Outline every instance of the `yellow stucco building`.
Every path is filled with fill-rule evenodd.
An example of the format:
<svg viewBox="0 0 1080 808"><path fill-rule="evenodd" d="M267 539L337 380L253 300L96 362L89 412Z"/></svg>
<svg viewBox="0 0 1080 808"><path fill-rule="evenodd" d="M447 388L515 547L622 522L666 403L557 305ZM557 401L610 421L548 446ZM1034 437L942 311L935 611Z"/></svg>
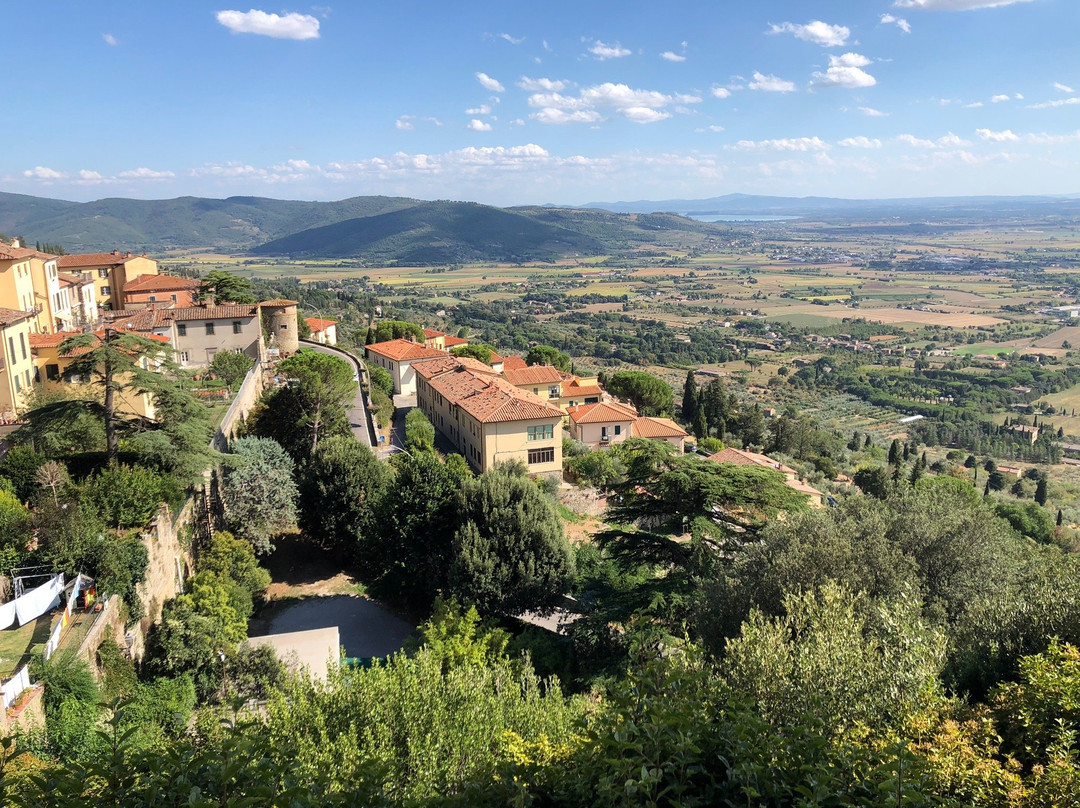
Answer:
<svg viewBox="0 0 1080 808"><path fill-rule="evenodd" d="M118 310L124 308L123 288L128 282L145 275L159 275L157 262L143 255L139 256L114 250L108 253L97 253L60 256L58 260L58 266L61 271L92 278L95 285L95 296L99 305L107 309Z"/></svg>

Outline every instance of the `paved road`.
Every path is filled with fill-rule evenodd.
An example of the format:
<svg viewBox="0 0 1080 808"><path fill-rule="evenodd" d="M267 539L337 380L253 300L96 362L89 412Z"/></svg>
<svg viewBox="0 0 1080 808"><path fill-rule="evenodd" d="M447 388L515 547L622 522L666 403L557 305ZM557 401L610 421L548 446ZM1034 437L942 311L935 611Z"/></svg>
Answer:
<svg viewBox="0 0 1080 808"><path fill-rule="evenodd" d="M369 448L373 447L370 425L370 419L366 407L362 390L358 389L353 402L345 408L354 435L358 441ZM343 350L306 340L301 340L302 346L343 359L353 366L359 375L361 367L353 355Z"/></svg>
<svg viewBox="0 0 1080 808"><path fill-rule="evenodd" d="M399 395L394 395L393 400L395 408L390 438L391 443L389 447L381 446L377 453L380 459L386 459L398 451L405 451L405 420L408 412L417 405L415 395Z"/></svg>

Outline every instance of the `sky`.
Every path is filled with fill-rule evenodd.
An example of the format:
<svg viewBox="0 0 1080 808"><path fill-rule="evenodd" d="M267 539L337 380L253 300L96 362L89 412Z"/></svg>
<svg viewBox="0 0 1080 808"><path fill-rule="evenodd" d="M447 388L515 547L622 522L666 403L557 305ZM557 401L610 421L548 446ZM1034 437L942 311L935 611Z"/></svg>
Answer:
<svg viewBox="0 0 1080 808"><path fill-rule="evenodd" d="M8 119L0 132L0 190L73 200L251 195L288 199L330 200L372 194L475 201L500 205L713 197L729 193L860 198L973 195L1070 194L1080 192L1080 6L1079 0L670 0L664 3L549 0L545 3L413 1L251 7L220 1L10 0L4 4L9 30L0 53L0 96Z"/></svg>

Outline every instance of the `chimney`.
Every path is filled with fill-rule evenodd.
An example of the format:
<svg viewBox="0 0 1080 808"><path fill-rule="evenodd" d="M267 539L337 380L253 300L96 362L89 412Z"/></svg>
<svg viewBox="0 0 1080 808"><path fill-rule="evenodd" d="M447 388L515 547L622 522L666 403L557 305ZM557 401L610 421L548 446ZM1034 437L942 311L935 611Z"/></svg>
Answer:
<svg viewBox="0 0 1080 808"><path fill-rule="evenodd" d="M10 246L15 249L21 248L22 246L21 242L19 238L16 237L12 239Z"/></svg>

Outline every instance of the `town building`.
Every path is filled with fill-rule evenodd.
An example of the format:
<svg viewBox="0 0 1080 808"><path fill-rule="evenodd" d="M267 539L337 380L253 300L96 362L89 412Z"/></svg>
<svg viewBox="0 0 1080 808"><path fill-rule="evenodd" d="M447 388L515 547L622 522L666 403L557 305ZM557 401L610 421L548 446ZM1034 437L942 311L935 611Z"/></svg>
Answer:
<svg viewBox="0 0 1080 808"><path fill-rule="evenodd" d="M606 449L631 437L634 423L638 416L636 410L631 406L615 402L606 403L599 402L568 407L567 411L569 419L571 437L592 449Z"/></svg>
<svg viewBox="0 0 1080 808"><path fill-rule="evenodd" d="M9 246L0 243L0 308L31 313L32 319L30 330L36 332L40 327L38 316L44 305L40 309L37 300L33 280L32 259L40 255L36 251L23 248L16 242Z"/></svg>
<svg viewBox="0 0 1080 808"><path fill-rule="evenodd" d="M166 337L174 348L176 361L183 367L205 367L211 363L215 354L220 351L233 351L243 353L256 360L261 359L264 348L259 304L202 304L197 306L160 309L130 310L110 313L106 318L118 327L142 333Z"/></svg>
<svg viewBox="0 0 1080 808"><path fill-rule="evenodd" d="M570 407L598 403L603 400L603 391L600 387L596 376L582 377L561 371L551 365L516 366L508 368L504 359L503 364L503 376L514 386L555 403L565 411Z"/></svg>
<svg viewBox="0 0 1080 808"><path fill-rule="evenodd" d="M368 345L365 348L365 359L389 372L394 380L394 394L411 396L417 393L416 376L413 365L420 360L441 358L447 356L446 352L437 348L432 348L411 340L401 338Z"/></svg>
<svg viewBox="0 0 1080 808"><path fill-rule="evenodd" d="M672 420L667 418L647 416L638 416L634 422L631 436L665 441L676 447L680 451L685 451L685 444L688 434L681 426Z"/></svg>
<svg viewBox="0 0 1080 808"><path fill-rule="evenodd" d="M15 419L23 411L24 397L32 387L34 375L34 364L30 349L31 324L36 325L36 312L5 308L0 308L0 419L7 421Z"/></svg>
<svg viewBox="0 0 1080 808"><path fill-rule="evenodd" d="M198 304L201 281L194 279L182 278L159 274L140 276L126 283L123 288L123 309L135 309L162 306L189 307Z"/></svg>
<svg viewBox="0 0 1080 808"><path fill-rule="evenodd" d="M310 339L321 344L333 346L337 346L337 320L317 318L305 318L305 321L310 331Z"/></svg>
<svg viewBox="0 0 1080 808"><path fill-rule="evenodd" d="M78 274L93 280L95 285L95 297L99 305L104 309L118 310L124 308L124 287L130 281L144 275L159 275L157 262L143 255L139 256L114 250L111 252L60 256L57 261L59 269L70 274Z"/></svg>
<svg viewBox="0 0 1080 808"><path fill-rule="evenodd" d="M525 464L531 474L559 474L562 470L562 410L552 403L512 385L487 366L476 360L445 355L411 362L417 396L417 404L435 427L467 460L474 469L482 473L498 463L517 460Z"/></svg>

